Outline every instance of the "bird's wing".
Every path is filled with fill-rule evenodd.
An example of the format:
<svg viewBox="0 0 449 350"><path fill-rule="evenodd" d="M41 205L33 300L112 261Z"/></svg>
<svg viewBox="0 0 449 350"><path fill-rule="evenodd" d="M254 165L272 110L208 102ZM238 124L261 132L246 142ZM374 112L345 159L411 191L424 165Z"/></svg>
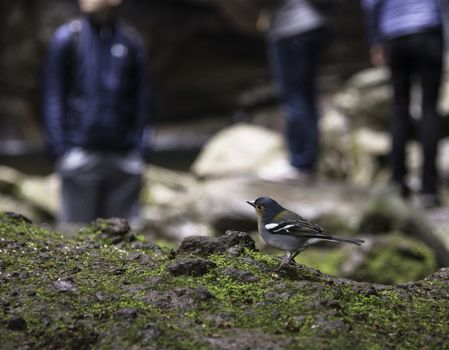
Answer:
<svg viewBox="0 0 449 350"><path fill-rule="evenodd" d="M270 223L264 226L268 231L274 234L285 234L294 236L298 237L309 238L319 238L328 239L330 235L322 228L318 225L311 222L303 218L298 215L294 220L287 221L283 221L279 223Z"/></svg>

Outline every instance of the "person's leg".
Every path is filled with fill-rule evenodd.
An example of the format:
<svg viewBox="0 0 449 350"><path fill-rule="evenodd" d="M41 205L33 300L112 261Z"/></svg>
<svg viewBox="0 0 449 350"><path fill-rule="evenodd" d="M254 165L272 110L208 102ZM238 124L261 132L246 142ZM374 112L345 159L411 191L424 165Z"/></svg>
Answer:
<svg viewBox="0 0 449 350"><path fill-rule="evenodd" d="M99 191L100 179L98 170L99 164L99 160L97 156L79 149L74 149L64 156L59 165L58 170L61 181L61 204L59 218L60 224L75 223L88 223L97 218L100 192Z"/></svg>
<svg viewBox="0 0 449 350"><path fill-rule="evenodd" d="M318 147L318 121L316 87L315 83L320 53L324 38L324 31L314 31L314 32L298 35L290 38L284 39L272 44L270 56L273 69L274 77L278 85L286 117L286 139L291 165L305 171L314 171L317 159Z"/></svg>
<svg viewBox="0 0 449 350"><path fill-rule="evenodd" d="M422 146L423 159L422 170L422 186L421 190L423 194L436 195L438 190L438 185L439 179L436 162L439 141L441 137L441 121L437 108L440 88L442 75L443 59L443 41L441 33L427 33L419 36L416 41L417 73L420 77L422 92L422 109L420 138Z"/></svg>
<svg viewBox="0 0 449 350"><path fill-rule="evenodd" d="M144 164L141 158L136 154L129 154L125 155L110 155L108 159L107 173L104 174L106 185L103 201L103 206L104 210L103 217L120 217L132 221L138 218L140 206L140 193L142 186L142 175L144 168Z"/></svg>
<svg viewBox="0 0 449 350"><path fill-rule="evenodd" d="M402 38L391 40L388 44L388 61L391 72L391 82L393 89L393 115L391 124L392 144L390 159L390 164L393 182L400 186L403 194L406 195L408 191L405 181L405 176L407 172L406 165L406 146L407 142L411 136L412 128L411 116L409 110L410 104L411 79L413 68L413 63L408 53L407 41Z"/></svg>

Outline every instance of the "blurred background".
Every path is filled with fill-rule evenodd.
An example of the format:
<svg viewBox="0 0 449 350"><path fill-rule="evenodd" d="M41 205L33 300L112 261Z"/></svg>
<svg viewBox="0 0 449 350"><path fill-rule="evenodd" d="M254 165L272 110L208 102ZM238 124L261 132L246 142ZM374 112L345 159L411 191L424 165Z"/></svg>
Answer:
<svg viewBox="0 0 449 350"><path fill-rule="evenodd" d="M147 1L127 0L123 9L125 19L140 31L150 52L150 62L154 117L159 127L156 145L155 161L165 163L164 157L159 157L159 152L192 149L198 149L211 133L223 126L243 117L241 113L262 103L273 102L274 92L271 86L269 69L266 61L264 36L247 32L244 23L246 17L238 12L227 9L225 0L161 0ZM18 159L32 155L34 164L42 154L42 139L39 106L41 69L48 42L55 29L64 22L79 15L78 2L71 0L5 1L0 2L1 14L1 24L0 39L2 44L0 80L0 146L2 162L11 161L14 165L27 167L36 165L26 161L20 164ZM344 16L335 19L337 28L332 47L327 53L323 77L328 88L334 88L346 78L368 64L362 19L358 1L352 0L345 5ZM41 173L49 168L41 163L33 171ZM181 165L189 166L185 158Z"/></svg>
<svg viewBox="0 0 449 350"><path fill-rule="evenodd" d="M176 246L183 237L193 234L222 234L228 229L255 231L255 214L244 202L262 195L270 195L286 206L320 223L331 232L338 234L363 233L368 242L363 249L322 247L303 254L297 259L334 274L385 283L403 282L420 278L449 262L449 217L446 206L425 214L415 208L406 206L400 199L386 195L382 190L388 179L385 162L389 149L388 125L391 96L386 68L370 68L366 33L359 0L348 0L331 20L334 28L330 47L326 50L319 79L321 107L322 154L319 166L320 181L313 187L292 189L281 184L265 184L254 178L254 172L267 160L282 155L282 114L272 82L267 61L264 36L250 31L248 21L242 12L227 5L227 0L126 0L123 7L124 18L139 30L149 51L153 110L153 117L157 127L153 156L146 175L143 221L139 229L146 237ZM40 224L54 226L58 204L58 181L53 172L53 165L45 156L39 107L43 58L51 35L60 24L80 14L76 0L0 0L0 210L21 212ZM410 184L416 183L420 154L415 143L410 148ZM449 168L449 147L444 138L439 163L445 177ZM441 102L442 112L449 110L448 85L445 80ZM394 272L385 276L385 266Z"/></svg>

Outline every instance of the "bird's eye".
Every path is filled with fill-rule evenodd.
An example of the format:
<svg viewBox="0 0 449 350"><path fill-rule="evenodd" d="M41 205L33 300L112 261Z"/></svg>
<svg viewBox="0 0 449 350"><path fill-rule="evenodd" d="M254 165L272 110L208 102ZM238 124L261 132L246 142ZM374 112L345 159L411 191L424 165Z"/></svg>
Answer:
<svg viewBox="0 0 449 350"><path fill-rule="evenodd" d="M256 205L256 210L262 210L262 207L260 205Z"/></svg>

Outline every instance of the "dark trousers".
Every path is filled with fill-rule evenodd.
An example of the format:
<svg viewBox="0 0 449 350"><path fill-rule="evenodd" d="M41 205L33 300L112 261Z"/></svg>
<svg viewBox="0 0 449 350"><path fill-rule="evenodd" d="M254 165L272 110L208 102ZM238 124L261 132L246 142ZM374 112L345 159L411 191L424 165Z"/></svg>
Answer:
<svg viewBox="0 0 449 350"><path fill-rule="evenodd" d="M287 147L289 152L290 162L293 166L306 171L314 171L317 161L319 138L316 81L322 48L327 36L326 29L319 29L275 41L269 42L269 56L275 82L278 86L286 117L286 133Z"/></svg>
<svg viewBox="0 0 449 350"><path fill-rule="evenodd" d="M429 194L436 194L438 185L438 174L436 163L438 145L441 135L441 124L440 117L437 111L437 106L441 82L443 59L443 40L441 31L428 32L409 35L390 40L387 45L389 63L391 71L394 96L393 107L391 165L393 180L405 189L406 161L406 143L410 139L412 131L412 122L410 114L410 97L412 83L416 80L420 85L422 93L422 99L421 106L422 110L419 131L419 139L421 143L423 160L422 169L422 193Z"/></svg>
<svg viewBox="0 0 449 350"><path fill-rule="evenodd" d="M131 153L120 154L92 151L76 148L70 151L61 159L58 168L61 179L61 200L60 223L88 223L98 218L122 217L132 221L137 219L139 212L139 196L142 185L143 162L138 155Z"/></svg>

